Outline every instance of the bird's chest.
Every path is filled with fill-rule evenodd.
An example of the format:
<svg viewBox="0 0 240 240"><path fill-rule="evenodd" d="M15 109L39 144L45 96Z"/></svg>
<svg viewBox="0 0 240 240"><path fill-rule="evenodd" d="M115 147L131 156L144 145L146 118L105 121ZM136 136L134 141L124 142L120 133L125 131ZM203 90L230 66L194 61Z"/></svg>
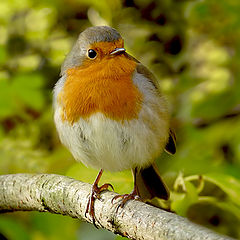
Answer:
<svg viewBox="0 0 240 240"><path fill-rule="evenodd" d="M83 69L79 68L75 68L71 69L67 72L65 82L60 92L57 97L57 100L61 106L63 114L61 119L72 124L76 122L81 118L87 119L93 114L100 112L110 119L122 121L136 118L141 108L142 95L133 82L132 77L135 67L132 63L128 66L116 66L100 64L100 66L92 66Z"/></svg>

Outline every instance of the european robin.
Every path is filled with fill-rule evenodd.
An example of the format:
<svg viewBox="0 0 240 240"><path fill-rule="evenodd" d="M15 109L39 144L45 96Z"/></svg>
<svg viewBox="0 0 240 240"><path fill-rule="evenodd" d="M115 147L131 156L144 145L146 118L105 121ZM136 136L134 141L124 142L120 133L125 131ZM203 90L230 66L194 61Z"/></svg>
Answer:
<svg viewBox="0 0 240 240"><path fill-rule="evenodd" d="M122 206L130 199L150 199L157 197L168 200L169 192L159 175L154 162L164 149L170 153L175 153L175 135L170 129L168 108L166 102L159 89L158 82L150 71L134 58L127 53L124 47L124 42L120 34L113 28L106 26L89 27L80 34L78 39L70 52L67 56L61 68L61 76L54 89L54 119L61 142L68 148L76 160L86 165L100 170L98 175L92 187L92 191L86 211L95 223L94 210L94 200L99 197L101 192L113 186L111 184L97 185L104 170L113 171L120 171L132 168L134 179L134 190L129 194L121 195L122 200L120 205Z"/></svg>

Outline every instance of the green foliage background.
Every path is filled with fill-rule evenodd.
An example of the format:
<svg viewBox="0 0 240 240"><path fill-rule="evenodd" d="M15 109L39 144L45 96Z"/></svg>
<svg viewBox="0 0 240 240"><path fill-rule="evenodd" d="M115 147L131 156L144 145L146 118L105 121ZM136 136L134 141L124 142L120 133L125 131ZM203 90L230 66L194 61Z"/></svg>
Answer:
<svg viewBox="0 0 240 240"><path fill-rule="evenodd" d="M127 51L152 70L159 79L162 90L169 100L173 117L172 124L177 134L177 153L173 156L163 155L157 160L160 170L171 189L171 198L169 202L161 202L162 206L169 207L178 214L225 234L240 239L240 80L240 2L236 0L154 0L50 0L1 0L0 5L0 174L24 172L63 174L92 183L98 170L89 169L74 161L70 154L59 142L53 122L52 113L52 89L59 76L60 66L79 33L91 25L110 25L119 30L124 38ZM122 239L106 231L95 230L91 225L70 218L41 213L0 214L0 239L31 239L35 240L74 239ZM132 176L129 171L121 173L105 173L103 180L114 183L116 191L123 193L132 190Z"/></svg>

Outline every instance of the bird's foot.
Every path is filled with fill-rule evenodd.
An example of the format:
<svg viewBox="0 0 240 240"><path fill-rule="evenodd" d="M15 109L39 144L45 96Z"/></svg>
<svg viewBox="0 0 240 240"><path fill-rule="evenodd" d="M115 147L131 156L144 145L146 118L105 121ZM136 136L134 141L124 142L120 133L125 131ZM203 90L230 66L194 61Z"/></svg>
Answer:
<svg viewBox="0 0 240 240"><path fill-rule="evenodd" d="M142 201L142 200L135 189L129 194L118 195L116 196L112 199L112 203L116 200L120 198L121 198L121 201L117 208L117 212L120 206L122 209L124 206L127 202L127 201L131 200L135 200Z"/></svg>
<svg viewBox="0 0 240 240"><path fill-rule="evenodd" d="M85 216L86 218L88 213L90 217L91 218L93 223L96 228L98 228L96 224L96 221L94 209L94 203L96 199L100 200L100 194L104 191L109 189L109 187L113 190L114 190L112 185L108 183L105 184L99 187L98 188L98 184L96 182L92 185L91 194L88 200L87 207L85 212Z"/></svg>

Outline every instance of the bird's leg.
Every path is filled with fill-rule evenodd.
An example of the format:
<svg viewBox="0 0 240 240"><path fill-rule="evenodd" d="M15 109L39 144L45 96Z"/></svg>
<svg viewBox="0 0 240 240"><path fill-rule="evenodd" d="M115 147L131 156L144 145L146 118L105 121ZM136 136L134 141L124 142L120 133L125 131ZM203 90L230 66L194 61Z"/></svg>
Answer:
<svg viewBox="0 0 240 240"><path fill-rule="evenodd" d="M105 184L99 187L98 188L98 184L102 175L103 171L103 169L101 169L98 174L92 186L91 193L90 197L89 197L85 214L85 218L88 213L92 219L92 221L95 227L97 228L95 221L96 223L94 208L94 203L96 199L100 199L100 193L104 191L104 190L108 190L109 187L113 189L111 190L114 190L112 185L108 183Z"/></svg>
<svg viewBox="0 0 240 240"><path fill-rule="evenodd" d="M137 186L136 180L137 168L135 168L133 172L134 180L134 186L133 191L129 194L118 195L113 198L112 201L112 202L117 199L120 198L122 199L120 204L118 205L117 209L117 211L120 206L121 208L125 205L128 200L141 200L141 198L140 198Z"/></svg>

